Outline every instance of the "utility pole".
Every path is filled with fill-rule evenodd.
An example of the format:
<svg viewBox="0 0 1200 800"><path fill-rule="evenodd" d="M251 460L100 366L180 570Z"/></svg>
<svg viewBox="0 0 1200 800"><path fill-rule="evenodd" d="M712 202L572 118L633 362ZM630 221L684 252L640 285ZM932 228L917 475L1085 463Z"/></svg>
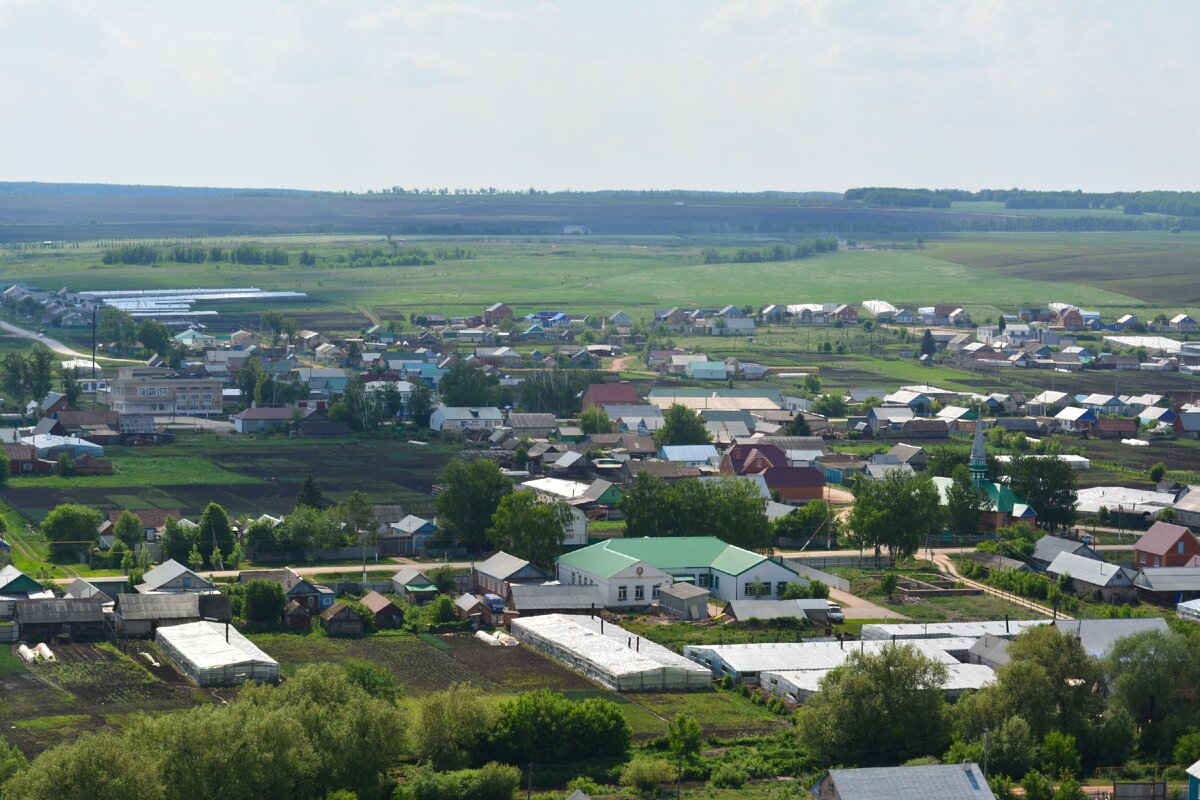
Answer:
<svg viewBox="0 0 1200 800"><path fill-rule="evenodd" d="M533 763L529 762L528 766L527 777L527 800L531 800L532 794L532 781Z"/></svg>
<svg viewBox="0 0 1200 800"><path fill-rule="evenodd" d="M989 730L985 728L983 739L983 765L982 763L984 777L986 780L988 773L989 738Z"/></svg>

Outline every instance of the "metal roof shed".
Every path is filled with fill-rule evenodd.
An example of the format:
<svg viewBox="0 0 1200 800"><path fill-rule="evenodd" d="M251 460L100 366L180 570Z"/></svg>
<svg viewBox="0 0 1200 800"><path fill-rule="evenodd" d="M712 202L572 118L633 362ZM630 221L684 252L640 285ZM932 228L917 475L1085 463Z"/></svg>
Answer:
<svg viewBox="0 0 1200 800"><path fill-rule="evenodd" d="M157 631L156 643L179 667L185 674L200 686L235 686L247 681L264 682L278 682L280 665L230 625L204 621L192 623L162 628Z"/></svg>

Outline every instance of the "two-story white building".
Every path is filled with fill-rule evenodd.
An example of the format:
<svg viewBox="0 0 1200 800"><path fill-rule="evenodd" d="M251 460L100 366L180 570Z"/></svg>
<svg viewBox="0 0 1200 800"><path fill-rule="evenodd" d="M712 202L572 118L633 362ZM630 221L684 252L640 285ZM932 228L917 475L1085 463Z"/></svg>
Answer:
<svg viewBox="0 0 1200 800"><path fill-rule="evenodd" d="M614 608L646 606L656 599L659 588L683 581L708 589L713 597L729 600L752 598L759 596L780 597L788 583L808 583L792 569L763 555L728 544L715 537L643 537L628 539L612 539L565 554L557 559L557 579L564 585L595 585L605 606Z"/></svg>

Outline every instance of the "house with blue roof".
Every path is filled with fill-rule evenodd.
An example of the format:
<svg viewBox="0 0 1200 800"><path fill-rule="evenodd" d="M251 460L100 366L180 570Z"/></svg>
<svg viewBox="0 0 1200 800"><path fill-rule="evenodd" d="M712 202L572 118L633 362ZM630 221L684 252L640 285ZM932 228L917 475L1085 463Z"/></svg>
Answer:
<svg viewBox="0 0 1200 800"><path fill-rule="evenodd" d="M716 447L710 444L704 445L664 445L658 450L657 457L662 460L680 463L686 466L695 467L715 465L719 462L720 457Z"/></svg>

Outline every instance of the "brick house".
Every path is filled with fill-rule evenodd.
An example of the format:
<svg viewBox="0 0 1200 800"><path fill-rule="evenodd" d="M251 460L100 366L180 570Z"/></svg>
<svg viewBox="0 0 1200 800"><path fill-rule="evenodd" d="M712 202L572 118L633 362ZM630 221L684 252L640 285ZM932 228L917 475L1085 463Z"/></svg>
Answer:
<svg viewBox="0 0 1200 800"><path fill-rule="evenodd" d="M1134 545L1135 565L1140 568L1149 567L1177 567L1188 566L1193 557L1200 556L1200 540L1185 527L1160 521L1150 527Z"/></svg>

